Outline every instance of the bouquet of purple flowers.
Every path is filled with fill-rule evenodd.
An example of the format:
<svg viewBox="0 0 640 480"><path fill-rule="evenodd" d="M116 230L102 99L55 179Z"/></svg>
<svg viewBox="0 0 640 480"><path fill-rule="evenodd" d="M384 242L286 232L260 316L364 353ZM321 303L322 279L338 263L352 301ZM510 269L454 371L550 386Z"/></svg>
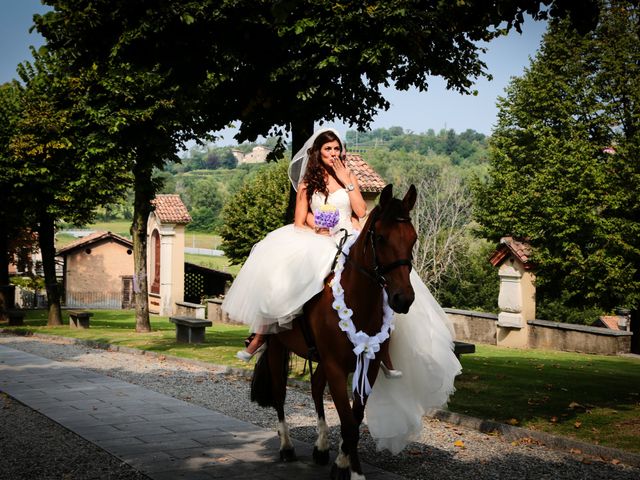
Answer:
<svg viewBox="0 0 640 480"><path fill-rule="evenodd" d="M317 227L322 228L326 228L331 229L336 226L339 220L339 212L336 207L330 204L324 204L319 209L314 212L314 220Z"/></svg>

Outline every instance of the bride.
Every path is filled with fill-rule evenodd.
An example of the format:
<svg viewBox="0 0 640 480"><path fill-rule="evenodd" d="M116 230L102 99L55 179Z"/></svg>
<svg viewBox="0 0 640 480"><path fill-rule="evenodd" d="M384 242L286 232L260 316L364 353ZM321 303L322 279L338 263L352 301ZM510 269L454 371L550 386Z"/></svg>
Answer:
<svg viewBox="0 0 640 480"><path fill-rule="evenodd" d="M366 206L355 176L345 165L343 144L336 130L324 129L316 132L294 156L289 167L289 176L297 193L294 223L275 230L255 245L226 296L222 307L231 319L247 324L256 335L245 350L238 352L238 357L248 361L260 350L268 334L291 328L291 321L301 315L304 304L322 290L324 280L329 273L336 253L336 244L342 236L339 232L345 230L350 234L357 234L360 219L366 215ZM379 448L398 453L422 428L422 416L428 408L444 406L454 389L453 382L461 367L453 352L453 332L446 315L417 274L412 271L411 280L415 293L415 300L408 313L395 315L395 330L380 351L383 376L377 379L367 403L366 413L369 429Z"/></svg>

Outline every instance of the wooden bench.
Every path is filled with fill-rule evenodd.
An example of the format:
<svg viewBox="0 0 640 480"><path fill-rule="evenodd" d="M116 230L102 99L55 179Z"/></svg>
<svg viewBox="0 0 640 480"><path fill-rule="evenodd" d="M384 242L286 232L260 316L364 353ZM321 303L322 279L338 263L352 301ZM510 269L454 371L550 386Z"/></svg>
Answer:
<svg viewBox="0 0 640 480"><path fill-rule="evenodd" d="M89 329L90 319L93 315L93 313L85 311L69 311L69 324L70 328L76 328Z"/></svg>
<svg viewBox="0 0 640 480"><path fill-rule="evenodd" d="M205 340L205 328L212 326L212 322L208 320L184 316L175 316L170 317L170 321L176 325L176 341L179 343L192 343L190 344L203 343Z"/></svg>
<svg viewBox="0 0 640 480"><path fill-rule="evenodd" d="M458 341L454 341L454 353L459 360L462 354L470 354L475 353L475 345L470 343L462 342Z"/></svg>

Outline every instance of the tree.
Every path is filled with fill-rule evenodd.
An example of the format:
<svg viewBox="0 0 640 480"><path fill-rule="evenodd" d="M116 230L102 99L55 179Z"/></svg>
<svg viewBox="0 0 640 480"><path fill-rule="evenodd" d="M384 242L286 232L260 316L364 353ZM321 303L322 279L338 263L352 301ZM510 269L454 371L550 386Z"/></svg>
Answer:
<svg viewBox="0 0 640 480"><path fill-rule="evenodd" d="M215 178L208 176L196 180L191 187L190 210L192 221L189 226L190 230L203 231L213 231L218 229L221 225L220 212L223 206L222 196L219 191L219 183Z"/></svg>
<svg viewBox="0 0 640 480"><path fill-rule="evenodd" d="M470 198L460 178L445 170L432 168L429 172L413 179L406 178L406 185L400 186L401 190L406 190L409 184L415 183L418 195L412 216L418 237L414 251L413 266L427 286L433 291L437 292L438 288L445 278L453 276L458 273L459 265L466 246L471 212Z"/></svg>
<svg viewBox="0 0 640 480"><path fill-rule="evenodd" d="M223 210L224 224L221 229L223 240L221 247L233 264L242 264L248 256L254 244L260 240L269 232L285 224L290 184L287 172L288 162L278 162L264 168L254 177L246 181L243 186L225 206Z"/></svg>
<svg viewBox="0 0 640 480"><path fill-rule="evenodd" d="M9 243L12 238L16 238L17 234L29 224L28 217L22 214L25 195L21 195L18 185L16 170L12 168L10 142L14 134L21 110L21 104L22 89L17 80L0 85L0 217L0 286L9 285L9 263L12 256ZM0 303L5 304L4 300Z"/></svg>
<svg viewBox="0 0 640 480"><path fill-rule="evenodd" d="M63 65L57 57L44 50L40 52L33 50L34 62L20 65L19 72L25 85L20 104L20 114L9 144L10 153L5 166L13 173L14 185L28 202L23 211L37 233L42 259L49 308L48 325L61 325L60 292L56 277L55 258L55 223L59 219L81 224L91 219L97 207L115 200L123 194L128 177L110 142L93 129L87 128L89 115L86 109L86 91L80 79L65 74Z"/></svg>
<svg viewBox="0 0 640 480"><path fill-rule="evenodd" d="M453 308L497 313L500 281L495 269L488 260L495 249L495 243L469 236L465 240L465 252L458 260L456 272L442 280L434 294L441 305Z"/></svg>
<svg viewBox="0 0 640 480"><path fill-rule="evenodd" d="M415 86L426 91L429 75L443 76L450 88L468 92L474 78L483 74L484 65L478 54L482 49L473 42L492 39L503 32L497 27L504 21L518 29L526 12L541 18L551 15L571 14L577 19L593 19L593 0L576 7L568 0L504 0L490 5L461 2L455 3L405 0L377 1L366 4L353 0L339 4L329 0L259 2L254 0L228 2L179 0L86 0L46 0L55 10L36 18L36 26L51 47L66 58L72 71L96 72L93 94L97 122L109 124L117 143L134 158L135 211L132 230L136 276L141 290L136 296L136 329L148 330L146 270L146 218L157 186L151 180L152 169L161 167L166 159L174 159L186 140L219 130L236 120L241 121L237 140L254 140L260 135L293 130L293 151L297 151L312 132L315 121L341 119L367 127L378 109L389 107L380 90L392 80L400 90ZM282 148L276 148L274 155L282 154Z"/></svg>
<svg viewBox="0 0 640 480"><path fill-rule="evenodd" d="M640 205L637 194L640 166L637 160L640 153L640 35L637 4L618 0L604 3L599 24L592 33L580 35L564 21L552 22L540 51L522 77L513 80L499 104L498 124L492 138L491 180L478 186L476 215L482 226L482 234L494 241L508 234L527 238L535 248L539 300L543 307L562 301L566 307L611 309L617 305L637 306L640 298Z"/></svg>
<svg viewBox="0 0 640 480"><path fill-rule="evenodd" d="M176 162L178 152L185 149L185 141L197 138L207 138L208 129L222 129L228 121L204 123L204 108L200 105L201 95L184 87L177 79L190 75L197 66L198 48L203 48L202 38L186 47L180 39L189 40L179 31L193 20L184 9L188 7L201 8L193 2L159 2L151 8L142 1L126 1L86 0L82 1L52 0L47 3L55 9L35 18L37 28L47 40L47 47L64 60L68 75L82 79L90 115L88 123L103 141L112 143L117 150L123 165L129 167L133 178L134 210L131 231L133 242L134 274L138 288L135 293L136 317L136 332L150 331L146 261L147 219L160 184L153 177L154 169L161 169L167 160ZM162 67L155 62L148 62L149 45L156 45L172 65ZM191 72L182 71L184 50L177 56L172 55L178 45L188 51L188 62L193 62ZM175 36L164 38L166 24L172 25ZM138 50L140 39L150 42Z"/></svg>

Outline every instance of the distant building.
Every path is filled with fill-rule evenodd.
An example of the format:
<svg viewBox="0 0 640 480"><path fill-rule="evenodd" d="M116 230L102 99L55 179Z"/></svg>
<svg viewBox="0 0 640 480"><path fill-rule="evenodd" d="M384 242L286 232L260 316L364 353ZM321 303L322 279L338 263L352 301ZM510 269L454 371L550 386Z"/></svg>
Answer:
<svg viewBox="0 0 640 480"><path fill-rule="evenodd" d="M591 326L595 327L599 327L606 328L611 330L624 331L630 331L630 325L629 318L624 315L608 315L604 316L600 316Z"/></svg>
<svg viewBox="0 0 640 480"><path fill-rule="evenodd" d="M56 256L63 258L63 281L65 296L65 305L69 307L126 309L133 307L133 277L134 265L132 251L133 246L131 241L114 233L102 231L94 233L73 242L57 251Z"/></svg>
<svg viewBox="0 0 640 480"><path fill-rule="evenodd" d="M239 164L251 164L262 163L266 162L266 157L272 151L267 147L259 145L254 147L251 152L246 154L241 151L237 149L232 149L232 153L237 160Z"/></svg>

